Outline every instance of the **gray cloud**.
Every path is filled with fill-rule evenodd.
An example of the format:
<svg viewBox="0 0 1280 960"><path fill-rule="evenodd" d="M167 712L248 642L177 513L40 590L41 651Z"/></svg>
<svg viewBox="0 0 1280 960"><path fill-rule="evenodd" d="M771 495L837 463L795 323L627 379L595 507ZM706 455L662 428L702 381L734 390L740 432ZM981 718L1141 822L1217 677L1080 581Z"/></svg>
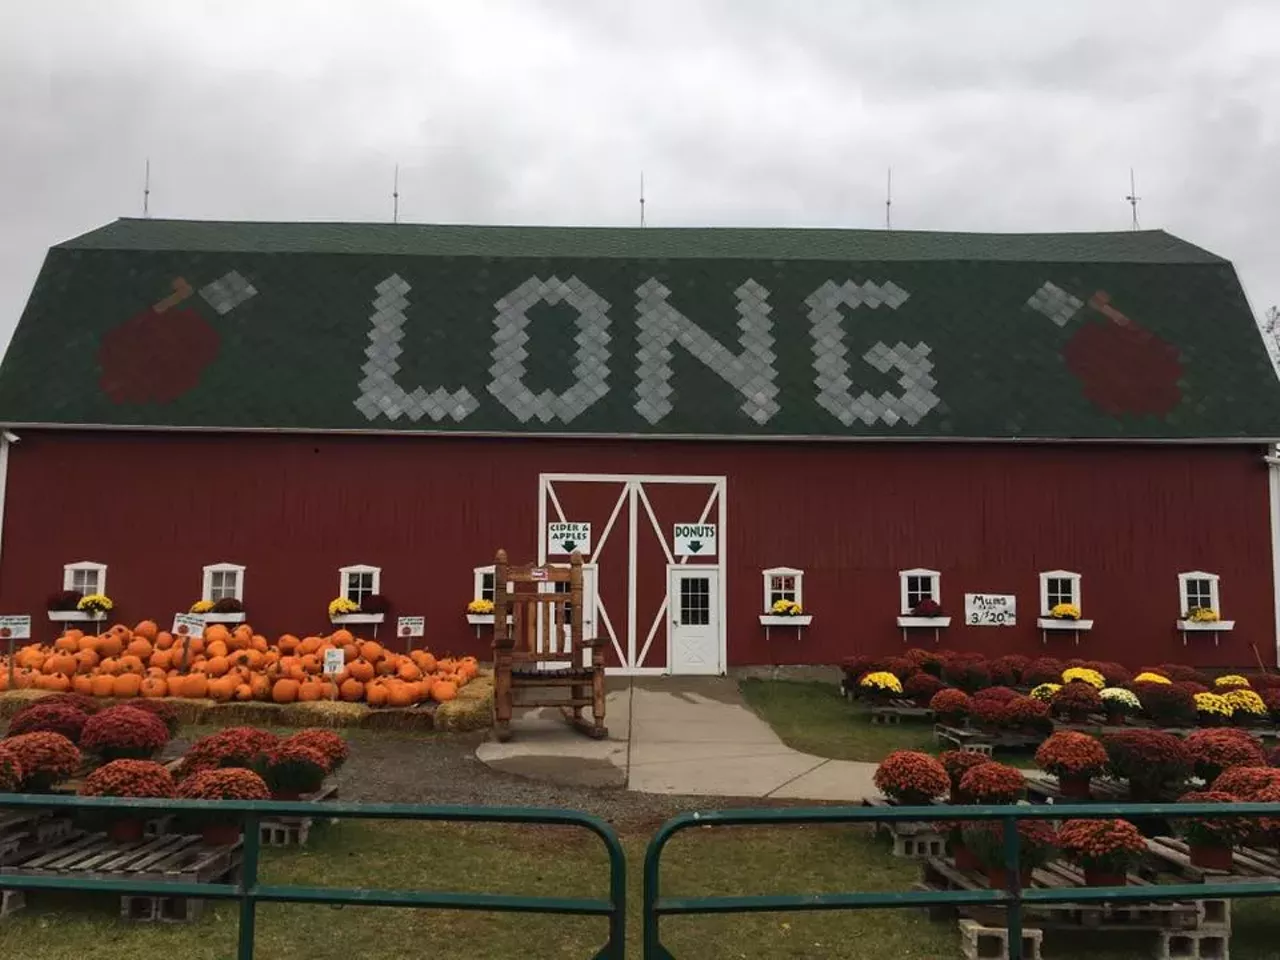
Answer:
<svg viewBox="0 0 1280 960"><path fill-rule="evenodd" d="M1236 261L1256 311L1280 300L1277 155L1280 151L1280 6L1263 2L1011 2L674 2L410 2L185 4L10 1L0 11L0 339L8 338L47 246L116 217L140 213L143 161L152 158L154 215L239 219L388 219L392 167L401 163L402 218L421 221L634 224L639 170L645 169L651 224L881 226L886 166L895 169L894 226L906 229L1089 230L1127 228L1128 168L1137 167L1143 226L1167 229Z"/></svg>

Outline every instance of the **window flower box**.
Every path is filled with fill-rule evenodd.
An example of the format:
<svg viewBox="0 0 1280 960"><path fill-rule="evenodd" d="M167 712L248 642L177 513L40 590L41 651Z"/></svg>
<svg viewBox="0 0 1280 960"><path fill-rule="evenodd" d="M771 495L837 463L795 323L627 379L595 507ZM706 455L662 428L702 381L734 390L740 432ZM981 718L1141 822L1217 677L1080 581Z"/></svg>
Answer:
<svg viewBox="0 0 1280 960"><path fill-rule="evenodd" d="M75 610L49 610L48 619L53 622L100 622L105 620L107 616L106 612L91 612Z"/></svg>
<svg viewBox="0 0 1280 960"><path fill-rule="evenodd" d="M382 624L385 620L385 613L373 613L355 612L357 613L335 614L330 615L330 622L335 625L350 624Z"/></svg>
<svg viewBox="0 0 1280 960"><path fill-rule="evenodd" d="M760 614L759 619L760 624L767 627L784 626L790 626L801 627L810 625L813 619L813 615L788 615Z"/></svg>
<svg viewBox="0 0 1280 960"><path fill-rule="evenodd" d="M1219 620L1215 621L1199 621L1186 619L1176 620L1177 630L1184 632L1217 632L1230 631L1234 629L1234 621Z"/></svg>
<svg viewBox="0 0 1280 960"><path fill-rule="evenodd" d="M202 614L206 623L235 624L245 623L246 615L244 611L234 612L214 612L210 611Z"/></svg>
<svg viewBox="0 0 1280 960"><path fill-rule="evenodd" d="M939 629L949 627L953 618L949 616L927 616L906 615L897 617L897 625L904 629L918 628L927 629Z"/></svg>
<svg viewBox="0 0 1280 960"><path fill-rule="evenodd" d="M1094 625L1094 621L1090 619L1075 619L1048 617L1037 618L1037 628L1046 631L1066 631L1071 632L1090 631Z"/></svg>

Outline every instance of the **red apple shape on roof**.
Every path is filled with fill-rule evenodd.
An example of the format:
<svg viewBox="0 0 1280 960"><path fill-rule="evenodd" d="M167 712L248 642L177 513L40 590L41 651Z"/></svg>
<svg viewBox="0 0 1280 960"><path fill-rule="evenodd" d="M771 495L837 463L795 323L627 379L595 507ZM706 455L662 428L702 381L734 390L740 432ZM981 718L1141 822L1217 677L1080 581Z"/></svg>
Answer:
<svg viewBox="0 0 1280 960"><path fill-rule="evenodd" d="M175 306L190 294L190 287L177 280L178 292L108 331L102 338L97 356L101 374L99 382L103 392L116 404L169 403L198 387L203 372L218 356L220 336L195 310Z"/></svg>

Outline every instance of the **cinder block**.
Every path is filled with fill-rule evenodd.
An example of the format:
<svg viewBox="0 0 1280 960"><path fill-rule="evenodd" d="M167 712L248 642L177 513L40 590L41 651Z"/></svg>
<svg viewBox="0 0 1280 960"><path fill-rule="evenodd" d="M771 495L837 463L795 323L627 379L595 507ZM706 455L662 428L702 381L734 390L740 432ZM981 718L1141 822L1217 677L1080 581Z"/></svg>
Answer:
<svg viewBox="0 0 1280 960"><path fill-rule="evenodd" d="M877 725L901 725L901 717L898 713L872 712L870 716L872 724Z"/></svg>
<svg viewBox="0 0 1280 960"><path fill-rule="evenodd" d="M0 918L4 918L25 908L25 894L24 890L6 889L0 892Z"/></svg>
<svg viewBox="0 0 1280 960"><path fill-rule="evenodd" d="M1231 929L1231 901L1227 899L1209 899L1195 901L1197 908L1197 929L1217 933L1229 933Z"/></svg>
<svg viewBox="0 0 1280 960"><path fill-rule="evenodd" d="M961 936L961 947L966 960L1010 960L1009 935L1007 928L985 926L968 919L960 919L959 924ZM1041 950L1044 931L1034 928L1024 928L1022 932L1022 960L1042 960Z"/></svg>
<svg viewBox="0 0 1280 960"><path fill-rule="evenodd" d="M912 835L905 835L893 833L893 856L914 859L928 859L946 856L946 839L939 834L935 833L920 833Z"/></svg>
<svg viewBox="0 0 1280 960"><path fill-rule="evenodd" d="M1229 960L1229 934L1215 931L1160 931L1158 935L1154 956L1159 960Z"/></svg>

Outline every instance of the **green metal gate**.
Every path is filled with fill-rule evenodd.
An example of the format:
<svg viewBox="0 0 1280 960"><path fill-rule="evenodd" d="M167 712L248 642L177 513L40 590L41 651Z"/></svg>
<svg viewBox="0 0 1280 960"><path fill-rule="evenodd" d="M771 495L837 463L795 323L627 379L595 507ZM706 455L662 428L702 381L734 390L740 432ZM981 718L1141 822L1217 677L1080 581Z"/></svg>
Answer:
<svg viewBox="0 0 1280 960"><path fill-rule="evenodd" d="M779 810L755 809L688 813L667 821L648 844L644 865L642 915L644 960L676 960L662 943L659 926L664 916L976 905L1006 906L1011 960L1022 960L1023 909L1029 904L1109 902L1113 903L1280 896L1280 881L1188 884L1112 888L1022 889L1017 868L1019 849L1018 821L1028 819L1090 819L1148 817L1179 818L1280 816L1280 804L1247 804L1231 805L1186 803L1180 804L1069 805L882 807L834 807ZM744 826L853 824L877 822L955 821L960 820L1002 820L1005 856L1011 886L1005 890L911 891L817 894L784 894L706 897L661 897L660 857L668 841L675 835L690 828Z"/></svg>
<svg viewBox="0 0 1280 960"><path fill-rule="evenodd" d="M592 832L602 840L609 858L609 897L596 899L390 889L365 889L260 885L259 880L259 820L266 816L316 817L317 804L297 802L229 802L215 804L219 812L241 816L245 827L240 881L233 884L142 882L55 876L19 876L0 873L0 889L106 892L123 895L164 896L235 901L239 902L238 960L253 960L257 903L294 903L424 908L607 917L609 939L594 956L598 960L623 960L625 948L626 873L624 852L616 834L606 822L585 813L555 809L334 803L323 803L323 817L342 819L375 819L552 825L578 827ZM151 815L208 812L214 805L206 802L0 794L0 808L121 811Z"/></svg>

